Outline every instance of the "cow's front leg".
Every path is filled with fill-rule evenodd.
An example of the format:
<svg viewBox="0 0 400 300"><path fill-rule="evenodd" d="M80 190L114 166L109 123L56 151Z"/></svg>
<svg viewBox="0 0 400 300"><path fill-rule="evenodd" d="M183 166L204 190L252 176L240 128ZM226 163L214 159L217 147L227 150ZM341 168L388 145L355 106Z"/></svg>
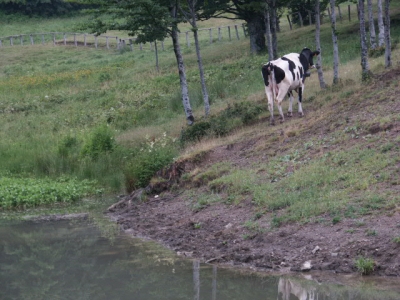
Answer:
<svg viewBox="0 0 400 300"><path fill-rule="evenodd" d="M292 117L293 116L292 111L293 95L293 93L291 92L288 93L289 99L289 107L287 115L288 117Z"/></svg>
<svg viewBox="0 0 400 300"><path fill-rule="evenodd" d="M280 116L281 122L282 124L284 121L284 115L282 110L282 106L281 103L283 102L278 102L278 108Z"/></svg>
<svg viewBox="0 0 400 300"><path fill-rule="evenodd" d="M266 98L268 98L268 108L270 112L270 123L271 125L275 125L274 114L273 108L273 104L272 95L271 96Z"/></svg>

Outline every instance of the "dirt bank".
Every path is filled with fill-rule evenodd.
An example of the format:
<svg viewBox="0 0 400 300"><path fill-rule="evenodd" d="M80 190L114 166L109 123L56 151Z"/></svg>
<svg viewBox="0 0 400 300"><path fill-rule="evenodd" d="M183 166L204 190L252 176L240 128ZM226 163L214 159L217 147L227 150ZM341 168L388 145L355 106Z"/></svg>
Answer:
<svg viewBox="0 0 400 300"><path fill-rule="evenodd" d="M196 174L196 169L209 170L213 165L225 161L236 168L253 168L274 157L283 157L295 149L303 148L310 141L326 140L348 134L339 143L312 147L307 150L307 160L318 159L328 152L345 151L355 146L359 149L378 149L386 142L395 157L399 157L400 113L399 88L400 67L377 77L374 83L360 91L353 91L340 95L337 101L330 100L329 104L306 105L307 115L304 119L294 118L274 127L268 125L268 119L261 120L239 138L222 145L216 146L191 159L181 160L158 176L164 178L150 188L151 192L144 198L141 190L124 197L109 209L108 214L126 231L134 235L158 241L181 255L200 259L204 262L237 265L258 269L286 272L295 271L320 270L339 273L349 273L358 272L354 261L360 257L373 259L375 266L372 274L383 276L400 276L400 210L398 204L398 196L394 196L392 204L373 211L348 217L344 216L336 220L328 215L322 215L312 221L273 225L274 210L262 210L252 201L251 196L237 203L226 201L207 202L199 206L198 198L205 192L211 193L206 183L193 176L191 182L185 182L184 174ZM377 182L374 188L381 194L400 195L399 173L400 161L395 159L396 163L387 167L388 181ZM295 168L284 172L296 172ZM377 172L375 176L382 176Z"/></svg>

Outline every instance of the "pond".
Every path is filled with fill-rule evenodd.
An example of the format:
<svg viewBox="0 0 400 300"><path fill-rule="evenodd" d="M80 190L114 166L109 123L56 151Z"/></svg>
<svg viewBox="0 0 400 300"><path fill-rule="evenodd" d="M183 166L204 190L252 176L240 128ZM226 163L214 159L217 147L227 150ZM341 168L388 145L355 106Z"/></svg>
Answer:
<svg viewBox="0 0 400 300"><path fill-rule="evenodd" d="M0 223L0 299L71 299L75 300L86 299L137 299L225 299L229 300L240 299L347 299L362 300L375 299L400 299L400 280L393 278L374 278L356 276L338 277L331 274L325 279L314 273L300 274L294 277L281 276L203 264L178 257L170 251L153 242L134 238L124 234L102 228L88 220L76 219L72 220L38 222L26 221Z"/></svg>

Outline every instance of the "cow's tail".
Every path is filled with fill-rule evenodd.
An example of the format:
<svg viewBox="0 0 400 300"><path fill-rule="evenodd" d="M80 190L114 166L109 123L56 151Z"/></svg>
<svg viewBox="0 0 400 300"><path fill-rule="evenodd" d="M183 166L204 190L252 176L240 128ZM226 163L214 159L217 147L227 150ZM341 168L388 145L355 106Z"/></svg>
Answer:
<svg viewBox="0 0 400 300"><path fill-rule="evenodd" d="M271 88L273 97L273 101L276 102L276 99L278 95L278 86L276 81L275 70L275 66L271 63L270 62L271 84Z"/></svg>

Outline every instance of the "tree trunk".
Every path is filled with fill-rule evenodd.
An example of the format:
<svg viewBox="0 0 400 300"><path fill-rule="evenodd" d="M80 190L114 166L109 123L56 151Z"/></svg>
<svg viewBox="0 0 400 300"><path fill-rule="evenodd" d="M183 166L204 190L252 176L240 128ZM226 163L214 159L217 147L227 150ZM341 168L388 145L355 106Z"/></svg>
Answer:
<svg viewBox="0 0 400 300"><path fill-rule="evenodd" d="M194 117L192 113L188 91L188 86L186 76L185 68L179 42L178 33L177 29L173 29L171 33L174 51L178 66L180 81L181 89L182 101L186 116L188 124L192 125L194 121Z"/></svg>
<svg viewBox="0 0 400 300"><path fill-rule="evenodd" d="M379 47L383 47L385 43L384 27L383 16L382 4L382 0L377 0L378 8L378 26L379 30L378 39L378 45Z"/></svg>
<svg viewBox="0 0 400 300"><path fill-rule="evenodd" d="M388 68L392 65L391 56L391 49L390 30L390 16L389 12L390 0L385 0L385 31L384 29L385 37L385 67Z"/></svg>
<svg viewBox="0 0 400 300"><path fill-rule="evenodd" d="M320 51L321 53L320 36L320 0L315 0L315 19L316 29L315 36L316 46L316 50ZM325 89L326 88L326 84L324 78L322 67L322 54L320 53L321 54L317 56L317 62L316 66L318 74L321 89Z"/></svg>
<svg viewBox="0 0 400 300"><path fill-rule="evenodd" d="M200 46L198 36L196 9L197 0L187 0L188 5L190 13L189 23L191 24L194 35L194 39L196 52L200 78L202 92L205 111L205 116L207 117L209 115L210 111L209 97L206 85L204 73L204 69L200 50Z"/></svg>
<svg viewBox="0 0 400 300"><path fill-rule="evenodd" d="M376 34L375 30L373 13L372 8L372 0L367 0L368 12L369 25L370 41L370 45L371 49L376 49Z"/></svg>
<svg viewBox="0 0 400 300"><path fill-rule="evenodd" d="M272 40L273 58L276 59L278 58L277 44L278 46L277 35L277 17L276 4L276 0L272 0L272 5L270 6L271 18L271 32Z"/></svg>
<svg viewBox="0 0 400 300"><path fill-rule="evenodd" d="M274 59L272 43L271 31L270 20L270 16L269 9L270 8L266 7L265 12L265 24L266 30L265 34L266 34L267 45L269 60L270 61Z"/></svg>
<svg viewBox="0 0 400 300"><path fill-rule="evenodd" d="M332 31L333 51L333 59L334 57L333 66L333 83L334 85L339 83L339 73L338 69L339 65L339 57L338 42L336 28L336 23L335 4L335 0L330 0L331 12L331 25Z"/></svg>
<svg viewBox="0 0 400 300"><path fill-rule="evenodd" d="M264 21L262 17L258 14L254 14L252 17L247 20L246 19L250 38L250 50L252 54L259 54L265 52L266 48L265 42L264 27Z"/></svg>
<svg viewBox="0 0 400 300"><path fill-rule="evenodd" d="M361 51L361 55L362 77L362 81L365 81L369 79L370 73L368 59L368 52L367 39L365 25L365 12L364 1L366 0L358 0L359 9L360 23L360 31Z"/></svg>

